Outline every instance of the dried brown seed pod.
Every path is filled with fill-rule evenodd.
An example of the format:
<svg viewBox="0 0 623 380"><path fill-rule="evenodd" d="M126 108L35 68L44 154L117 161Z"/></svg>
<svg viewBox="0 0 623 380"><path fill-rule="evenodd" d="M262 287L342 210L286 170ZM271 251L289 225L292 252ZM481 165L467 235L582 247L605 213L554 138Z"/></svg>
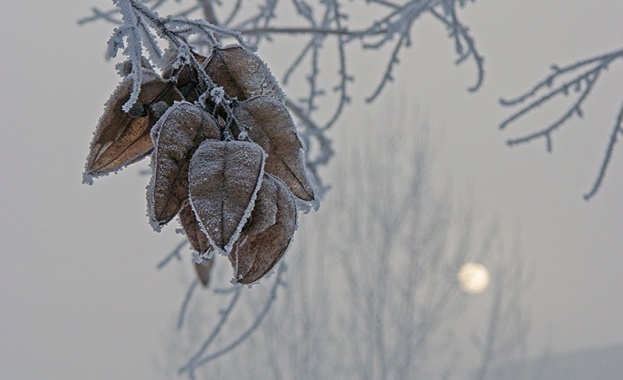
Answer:
<svg viewBox="0 0 623 380"><path fill-rule="evenodd" d="M247 235L255 235L262 232L276 223L276 219L278 208L275 197L278 191L277 185L270 175L264 173L264 179L257 195L253 210L242 232ZM268 181L265 179L270 178Z"/></svg>
<svg viewBox="0 0 623 380"><path fill-rule="evenodd" d="M188 240L193 250L194 250L201 256L207 253L211 248L207 238L201 229L200 225L195 216L190 204L186 203L179 213L179 221L186 234ZM203 285L207 287L209 283L211 272L214 262L214 258L205 258L199 263L193 263L197 275Z"/></svg>
<svg viewBox="0 0 623 380"><path fill-rule="evenodd" d="M280 178L290 189L295 196L305 201L313 201L315 197L313 188L307 174L304 159L303 146L297 134L295 124L288 110L279 100L266 96L260 96L239 103L234 109L234 115L240 123L248 128L248 135L250 139L261 146L268 155L265 171Z"/></svg>
<svg viewBox="0 0 623 380"><path fill-rule="evenodd" d="M256 196L263 178L265 154L257 144L240 141L220 141L206 140L200 146L191 159L189 170L189 187L190 201L196 216L209 240L214 247L228 254L238 237L253 208Z"/></svg>
<svg viewBox="0 0 623 380"><path fill-rule="evenodd" d="M258 202L260 197L264 197L277 206L274 224L261 232L257 234L244 233L235 245L228 257L234 269L234 279L240 284L252 284L260 279L273 268L285 253L291 241L296 228L297 216L294 198L286 186L277 178L266 174L262 186L268 190L258 195Z"/></svg>
<svg viewBox="0 0 623 380"><path fill-rule="evenodd" d="M223 48L215 48L208 60L206 67L206 72L217 85L222 87L227 95L238 100L243 100L262 95L271 96L283 102L285 99L285 95L267 66L258 56L240 46L235 45Z"/></svg>
<svg viewBox="0 0 623 380"><path fill-rule="evenodd" d="M208 259L204 259L199 263L194 263L193 265L195 269L197 275L200 281L204 287L208 287L210 280L211 276L211 272L214 265L214 257Z"/></svg>
<svg viewBox="0 0 623 380"><path fill-rule="evenodd" d="M199 256L202 256L210 250L210 243L208 243L208 239L202 230L190 204L186 203L178 215L180 223L193 250L197 252ZM204 258L200 263L193 262L193 266L202 285L207 287L210 282L210 274L214 265L214 257L208 259Z"/></svg>
<svg viewBox="0 0 623 380"><path fill-rule="evenodd" d="M105 110L97 125L90 148L85 169L85 182L90 182L92 177L96 177L119 169L143 158L151 152L152 146L150 135L151 128L158 120L148 112L142 112L134 117L122 110L122 106L129 100L132 90L133 79L126 77L118 86L106 104ZM182 100L182 96L171 84L166 82L151 70L143 68L143 78L136 108L143 106L143 110L147 111L147 106L155 102L162 101L170 105L177 100Z"/></svg>
<svg viewBox="0 0 623 380"><path fill-rule="evenodd" d="M201 92L198 87L200 82L197 70L189 64L184 64L177 67L173 66L178 53L178 49L173 47L166 50L162 60L162 75L165 80L174 79L176 86L187 101L192 102L197 101ZM192 53L199 64L203 64L208 58L195 52Z"/></svg>
<svg viewBox="0 0 623 380"><path fill-rule="evenodd" d="M152 129L151 137L153 142L154 150L152 154L152 177L147 193L149 220L156 231L176 215L188 198L188 176L189 164L192 156L203 140L209 139L220 140L220 129L215 119L200 108L187 102L178 102L173 105L160 119Z"/></svg>
<svg viewBox="0 0 623 380"><path fill-rule="evenodd" d="M196 251L200 256L208 252L210 245L206 236L203 232L199 223L196 218L191 206L187 203L180 211L178 215L180 224L185 232L192 249Z"/></svg>

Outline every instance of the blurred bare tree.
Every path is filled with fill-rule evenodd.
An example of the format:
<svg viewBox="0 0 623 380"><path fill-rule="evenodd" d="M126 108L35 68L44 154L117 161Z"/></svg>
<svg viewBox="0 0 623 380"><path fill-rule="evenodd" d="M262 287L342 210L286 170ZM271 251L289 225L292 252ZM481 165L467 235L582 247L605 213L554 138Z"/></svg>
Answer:
<svg viewBox="0 0 623 380"><path fill-rule="evenodd" d="M306 379L341 378L374 379L443 379L485 379L491 368L506 362L523 360L528 339L529 319L524 299L530 280L519 246L507 247L503 242L502 232L493 221L484 231L473 210L456 207L449 187L435 183L431 177L433 151L426 140L426 131L389 117L384 129L364 138L353 136L340 144L341 158L333 172L335 186L318 215L304 224L288 261L289 270L283 279L279 273L277 280L288 284L252 338L253 342L201 369L206 375L241 378ZM491 272L491 285L482 295L468 295L462 291L457 280L458 268L470 261L482 262ZM266 288L241 305L247 315L234 324L237 328L251 324L248 319L262 306ZM197 329L210 315L196 307L193 323ZM245 366L237 365L243 357Z"/></svg>

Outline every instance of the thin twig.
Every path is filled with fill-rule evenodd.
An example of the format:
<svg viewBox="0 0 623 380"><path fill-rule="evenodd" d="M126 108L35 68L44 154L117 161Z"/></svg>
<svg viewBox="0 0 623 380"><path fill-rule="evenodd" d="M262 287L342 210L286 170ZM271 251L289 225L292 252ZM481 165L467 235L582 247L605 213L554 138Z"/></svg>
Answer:
<svg viewBox="0 0 623 380"><path fill-rule="evenodd" d="M188 240L184 239L172 250L172 252L168 255L161 261L157 264L157 269L159 270L161 269L169 263L173 258L177 258L178 260L182 260L181 253L181 249L188 244Z"/></svg>
<svg viewBox="0 0 623 380"><path fill-rule="evenodd" d="M220 312L221 316L219 321L208 337L197 351L185 365L178 370L178 374L182 374L185 372L193 373L197 366L196 363L210 346L216 337L220 334L221 330L229 318L233 309L237 303L241 294L242 287L237 287L237 288L230 300L229 305L225 309Z"/></svg>
<svg viewBox="0 0 623 380"><path fill-rule="evenodd" d="M187 309L195 289L199 283L199 279L195 279L191 284L187 292L181 307L180 312L178 318L177 327L178 331L182 329L186 314Z"/></svg>
<svg viewBox="0 0 623 380"><path fill-rule="evenodd" d="M590 191L584 195L584 199L588 201L595 195L601 186L608 166L611 160L614 147L618 140L617 137L619 133L623 133L623 106L621 106L616 120L615 125L610 136L609 142L606 150L604 159L602 161L599 172Z"/></svg>
<svg viewBox="0 0 623 380"><path fill-rule="evenodd" d="M240 334L238 338L234 340L229 344L214 353L193 362L192 367L195 369L206 364L231 351L249 338L261 324L267 315L272 305L276 299L278 286L283 285L282 276L285 271L286 267L283 262L277 272L277 277L270 291L268 298L263 307L257 315L254 320L248 328Z"/></svg>

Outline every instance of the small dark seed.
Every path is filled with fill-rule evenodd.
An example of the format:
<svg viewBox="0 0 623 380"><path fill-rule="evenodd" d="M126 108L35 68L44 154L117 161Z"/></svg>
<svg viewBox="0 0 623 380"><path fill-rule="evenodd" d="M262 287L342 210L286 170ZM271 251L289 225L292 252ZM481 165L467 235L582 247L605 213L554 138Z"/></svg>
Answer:
<svg viewBox="0 0 623 380"><path fill-rule="evenodd" d="M169 107L169 105L165 102L163 101L159 101L149 106L151 112L156 118L160 118L166 112Z"/></svg>
<svg viewBox="0 0 623 380"><path fill-rule="evenodd" d="M146 108L144 104L139 103L135 103L128 112L128 115L133 118L135 118L147 116L148 113Z"/></svg>

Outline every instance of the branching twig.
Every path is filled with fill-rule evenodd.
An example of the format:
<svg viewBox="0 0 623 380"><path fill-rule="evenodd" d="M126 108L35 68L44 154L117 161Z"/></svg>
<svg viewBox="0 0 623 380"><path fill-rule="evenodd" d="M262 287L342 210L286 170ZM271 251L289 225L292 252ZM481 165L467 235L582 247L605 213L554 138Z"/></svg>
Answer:
<svg viewBox="0 0 623 380"><path fill-rule="evenodd" d="M232 38L242 44L246 44L241 36L249 36L255 43L265 40L270 40L272 35L287 35L305 38L300 51L284 73L283 81L286 85L293 73L304 64L308 63L308 72L304 74L307 81L306 96L297 99L297 103L308 119L318 111L318 99L334 91L337 95L335 110L326 116L314 134L331 127L336 123L350 100L346 85L354 79L347 57L347 49L356 41L361 42L364 50L379 51L386 47L391 47L390 59L382 70L382 76L368 101L373 101L393 78L392 74L403 48L410 46L412 26L427 12L446 26L454 42L459 64L470 58L476 62L478 77L476 84L468 88L475 92L481 85L484 77L483 58L478 52L466 26L459 19L457 8L465 5L467 0L405 0L401 1L375 0L366 0L366 6L375 7L374 14L380 15L366 27L351 29L347 24L351 10L349 4L336 0L324 0L314 7L303 0L290 0L297 13L307 26L290 26L276 25L280 21L278 10L283 2L275 0L253 0L257 6L255 11L240 0L226 7L219 1L198 0L195 6L184 10L176 17L161 18L152 10L168 0L145 1L133 0L115 0L116 4L128 4L135 14L143 39L133 38L142 55L142 46L149 48L150 52L156 52L157 42L149 36L147 25L168 42L176 46L187 44L191 36L204 38L199 43L211 48L219 38ZM328 75L320 70L321 52L325 52L324 44L330 38L335 38L338 54L337 58L338 72L334 80L324 80ZM106 12L94 9L93 16L80 21L85 22L100 20L120 22L114 17L120 10L116 9ZM128 40L128 29L122 25L112 40L111 46L115 48L124 47L124 39ZM188 19L192 12L200 13L208 21ZM186 49L188 60L195 66L190 50ZM316 21L314 13L320 10L323 16ZM139 62L132 58L133 67L140 68ZM220 18L216 15L224 8L225 17ZM152 62L158 60L158 54L150 55ZM130 49L126 49L125 54L138 55ZM325 156L313 159L320 163ZM219 19L223 20L222 26L216 23ZM133 99L138 95L133 93Z"/></svg>
<svg viewBox="0 0 623 380"><path fill-rule="evenodd" d="M539 138L545 138L547 150L552 152L552 133L561 127L574 116L581 118L583 114L582 107L596 85L601 73L605 72L612 63L623 58L623 48L609 53L596 56L562 67L554 65L551 67L553 72L525 93L513 99L500 99L500 104L507 107L520 106L518 110L500 123L499 128L504 129L529 113L544 105L548 104L552 99L567 96L572 92L580 93L563 114L547 127L518 138L510 139L506 142L511 146L526 143ZM621 111L620 111L612 133L597 177L591 189L583 198L587 200L593 197L599 189L604 178L606 170L611 159L617 136L621 129ZM566 75L574 75L570 80L562 81ZM563 82L555 85L559 81Z"/></svg>
<svg viewBox="0 0 623 380"><path fill-rule="evenodd" d="M157 268L157 269L161 269L165 266L174 258L181 260L182 258L181 253L181 249L189 243L186 239L183 239L172 251L169 255L166 256L163 260L158 263Z"/></svg>
<svg viewBox="0 0 623 380"><path fill-rule="evenodd" d="M236 290L230 300L229 305L225 309L221 310L221 316L219 321L206 340L189 361L179 371L179 375L185 372L189 372L189 377L194 378L193 374L196 367L195 362L201 358L201 357L219 335L223 327L226 323L230 316L232 311L237 303L241 294L242 287L237 287Z"/></svg>
<svg viewBox="0 0 623 380"><path fill-rule="evenodd" d="M456 64L460 64L470 57L473 57L478 71L476 83L467 89L470 92L475 92L480 88L484 80L484 59L479 53L475 45L475 41L469 33L469 29L459 22L454 6L451 11L451 21L450 21L435 9L430 9L430 13L434 15L439 20L443 22L450 31L450 35L455 38L455 50L459 57L456 62ZM463 43L465 43L467 48L463 47Z"/></svg>
<svg viewBox="0 0 623 380"><path fill-rule="evenodd" d="M209 355L202 357L209 348L229 317L238 298L241 292L242 287L237 287L229 306L221 312L221 319L208 338L197 352L184 366L179 369L178 373L181 374L188 372L189 376L193 378L193 372L200 367L234 349L247 339L260 325L266 316L277 296L277 289L284 284L282 277L286 270L286 266L282 263L277 271L277 275L268 297L263 307L248 328L242 332L239 336L224 347Z"/></svg>
<svg viewBox="0 0 623 380"><path fill-rule="evenodd" d="M623 106L621 106L616 120L615 125L610 136L609 142L606 151L604 159L603 159L600 167L599 172L591 189L588 193L584 195L584 200L590 200L596 193L600 187L605 175L608 166L611 160L614 147L617 141L617 137L619 133L623 133Z"/></svg>
<svg viewBox="0 0 623 380"><path fill-rule="evenodd" d="M282 264L278 270L277 277L271 289L267 300L262 308L248 328L240 334L238 338L234 340L226 346L215 352L201 359L196 360L192 365L193 369L195 369L206 364L231 351L245 341L255 332L267 315L273 304L276 299L277 293L277 289L285 284L281 278L286 269L285 264Z"/></svg>
<svg viewBox="0 0 623 380"><path fill-rule="evenodd" d="M178 318L177 327L178 331L182 329L186 314L187 309L193 294L195 290L199 283L199 279L195 279L191 284L184 299Z"/></svg>

